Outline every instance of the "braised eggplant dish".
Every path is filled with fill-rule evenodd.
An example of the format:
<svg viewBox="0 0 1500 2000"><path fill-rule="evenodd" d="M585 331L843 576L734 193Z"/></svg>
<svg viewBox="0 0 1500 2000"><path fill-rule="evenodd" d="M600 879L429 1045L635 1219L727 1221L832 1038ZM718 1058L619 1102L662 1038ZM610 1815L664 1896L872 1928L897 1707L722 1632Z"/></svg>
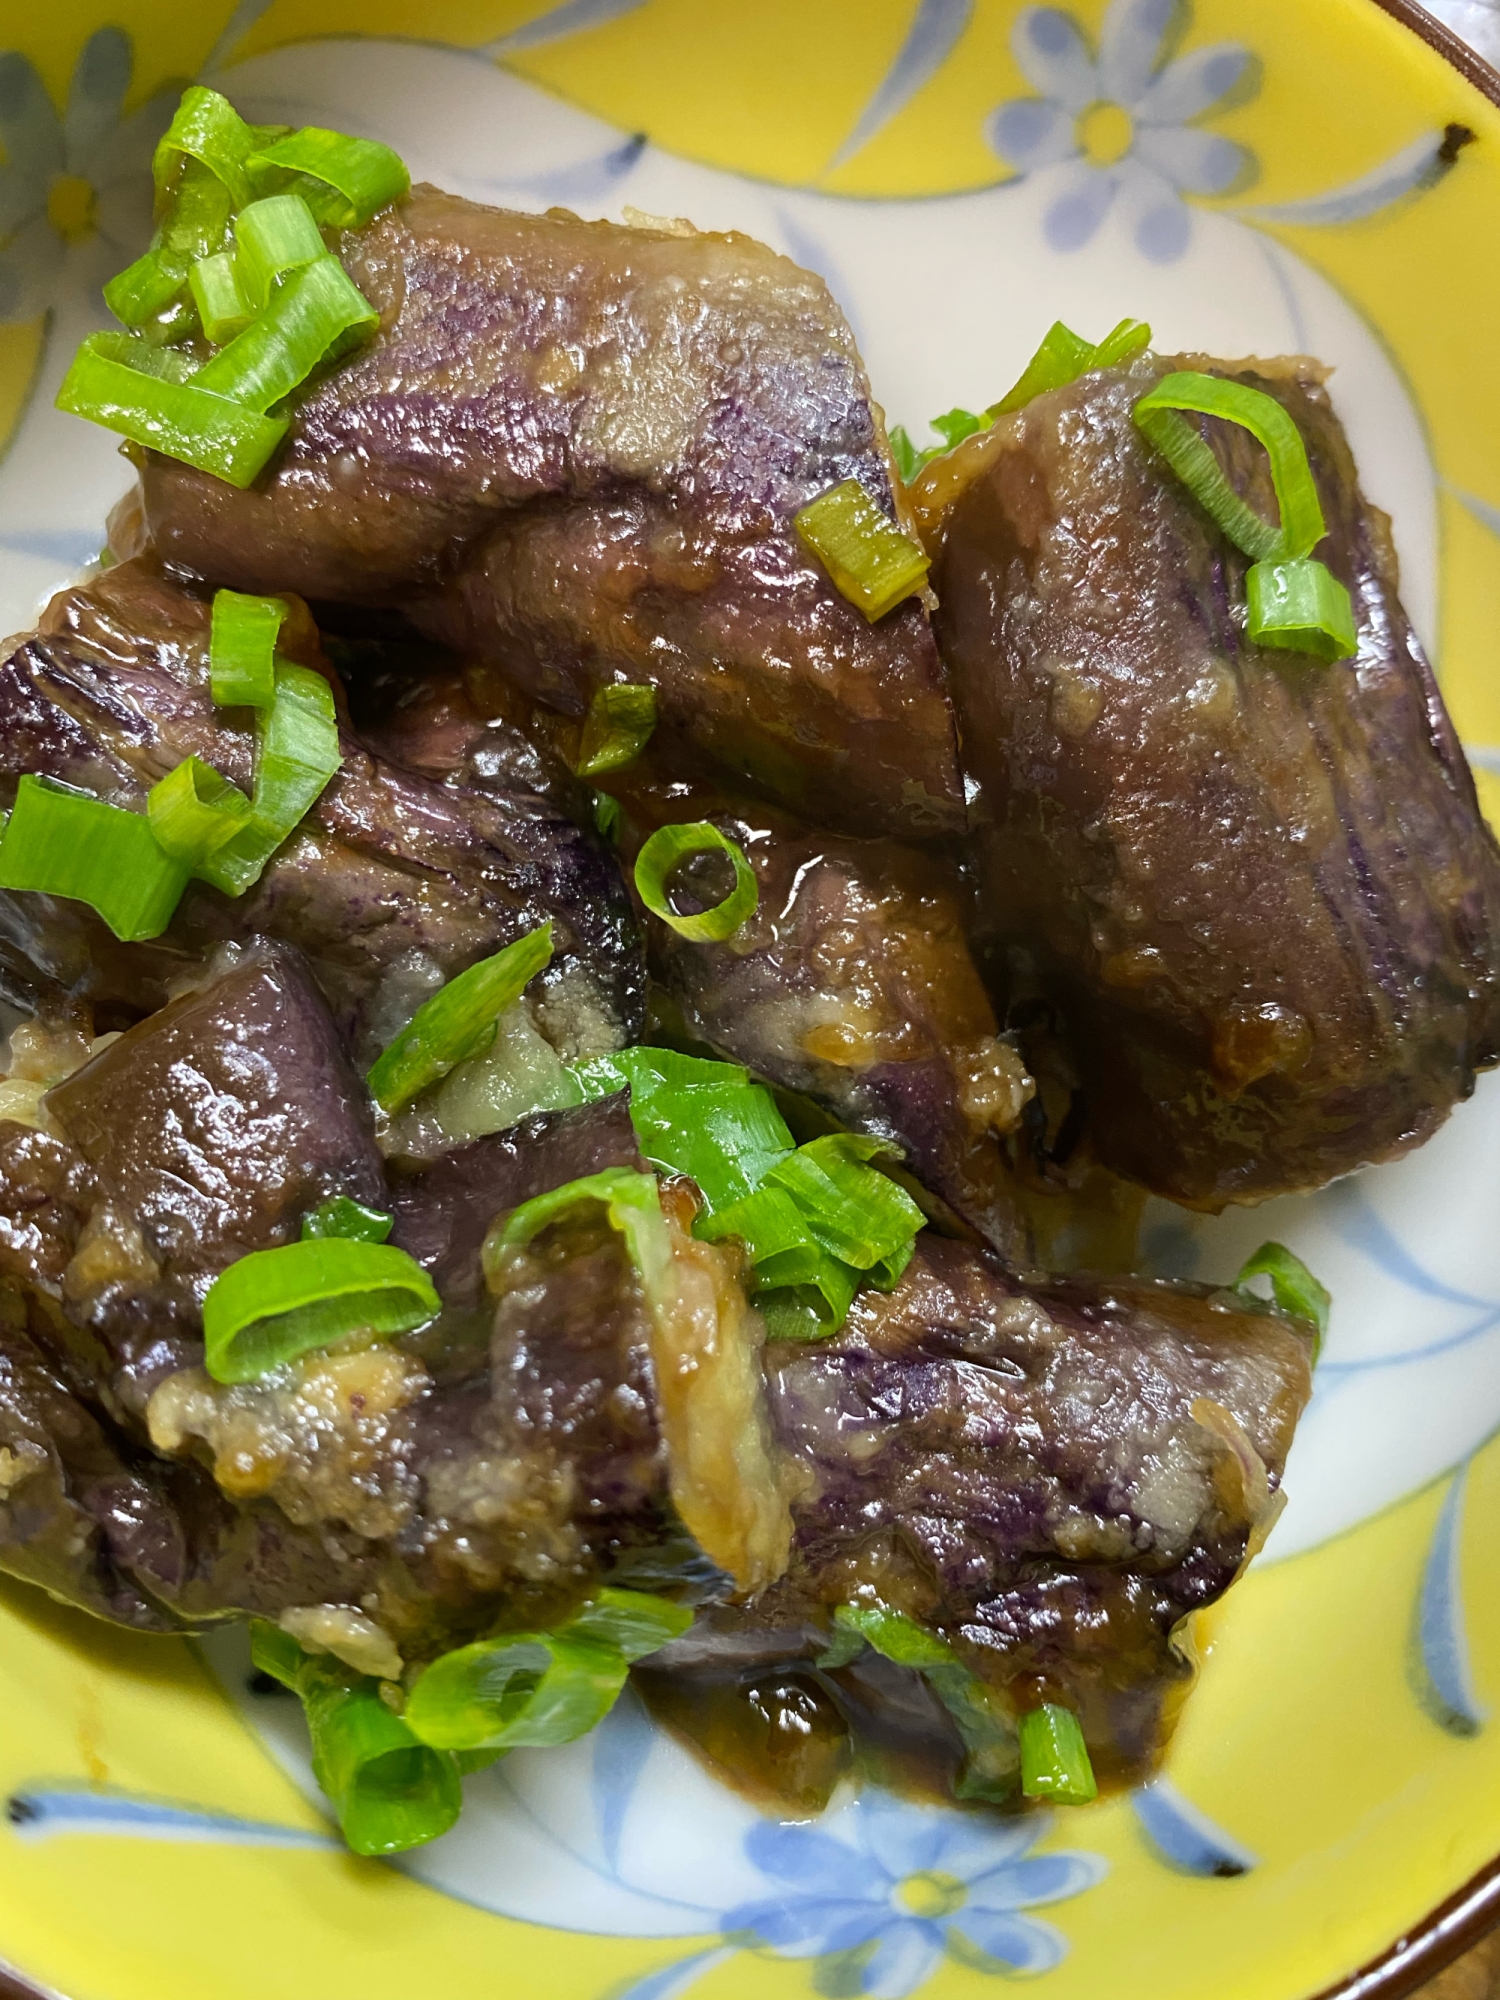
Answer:
<svg viewBox="0 0 1500 2000"><path fill-rule="evenodd" d="M1313 1273L1275 1241L1213 1286L1141 1276L1134 1236L1148 1192L1206 1213L1308 1189L1421 1144L1500 1056L1500 860L1430 668L1403 612L1388 520L1366 501L1319 362L1160 354L1132 319L1095 344L1056 324L1017 385L984 412L950 412L930 452L887 430L847 324L822 281L748 238L628 213L625 224L498 211L419 185L385 146L336 132L247 125L221 95L190 88L158 150L156 236L105 292L119 329L85 339L58 403L121 434L138 482L109 518L107 550L0 662L0 982L10 1054L0 1089L0 1570L136 1633L184 1634L247 1619L257 1671L304 1703L316 1774L352 1849L378 1856L435 1839L459 1817L466 1773L592 1730L625 1689L766 1810L804 1816L860 1782L1012 1813L1150 1777L1194 1677L1192 1616L1226 1593L1270 1532L1331 1302Z"/></svg>

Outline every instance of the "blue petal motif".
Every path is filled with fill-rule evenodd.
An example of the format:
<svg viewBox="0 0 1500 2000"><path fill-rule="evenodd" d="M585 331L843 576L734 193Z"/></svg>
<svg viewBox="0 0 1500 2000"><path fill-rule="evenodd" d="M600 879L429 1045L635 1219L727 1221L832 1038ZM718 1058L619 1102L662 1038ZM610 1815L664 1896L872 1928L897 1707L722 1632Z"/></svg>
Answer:
<svg viewBox="0 0 1500 2000"><path fill-rule="evenodd" d="M131 77L133 62L130 39L119 27L107 26L98 29L88 40L80 54L73 73L63 128L67 164L70 171L93 180L95 159L113 135Z"/></svg>
<svg viewBox="0 0 1500 2000"><path fill-rule="evenodd" d="M1428 132L1361 177L1322 195L1291 202L1244 209L1237 212L1249 220L1307 226L1333 226L1367 218L1400 200L1433 187L1454 165L1445 132Z"/></svg>
<svg viewBox="0 0 1500 2000"><path fill-rule="evenodd" d="M903 2000L926 1983L945 1955L943 1935L935 1923L908 1917L887 1924L863 1973L863 1991L874 2000Z"/></svg>
<svg viewBox="0 0 1500 2000"><path fill-rule="evenodd" d="M203 65L203 74L209 74L223 64L270 6L273 0L238 0L233 12Z"/></svg>
<svg viewBox="0 0 1500 2000"><path fill-rule="evenodd" d="M1222 196L1238 185L1247 185L1257 166L1253 152L1222 136L1187 126L1143 126L1135 136L1134 154L1141 162L1162 176L1179 191L1208 196Z"/></svg>
<svg viewBox="0 0 1500 2000"><path fill-rule="evenodd" d="M1103 1880L1109 1867L1101 1856L1077 1851L1039 1855L1006 1864L974 1877L969 1884L969 1904L988 1911L1010 1911L1072 1898Z"/></svg>
<svg viewBox="0 0 1500 2000"><path fill-rule="evenodd" d="M1072 16L1054 7L1029 7L1017 17L1010 40L1015 60L1030 84L1043 96L1055 99L1065 110L1076 116L1100 96L1096 67L1082 32Z"/></svg>
<svg viewBox="0 0 1500 2000"><path fill-rule="evenodd" d="M1075 118L1051 99L1031 97L1010 100L998 107L987 122L985 132L989 144L1001 159L1023 174L1078 155Z"/></svg>
<svg viewBox="0 0 1500 2000"><path fill-rule="evenodd" d="M1222 43L1195 50L1167 66L1150 84L1133 107L1137 120L1149 125L1188 123L1214 108L1246 101L1257 93L1262 75L1261 60L1240 44Z"/></svg>
<svg viewBox="0 0 1500 2000"><path fill-rule="evenodd" d="M916 15L889 70L863 111L851 133L830 162L829 171L840 166L871 141L937 73L952 52L972 18L974 0L919 0Z"/></svg>
<svg viewBox="0 0 1500 2000"><path fill-rule="evenodd" d="M1191 13L1186 0L1113 0L1101 27L1099 70L1100 95L1133 110L1160 66L1185 29Z"/></svg>
<svg viewBox="0 0 1500 2000"><path fill-rule="evenodd" d="M61 121L33 64L17 52L0 53L0 146L4 147L7 169L44 188L51 176L63 169L65 162Z"/></svg>
<svg viewBox="0 0 1500 2000"><path fill-rule="evenodd" d="M787 1957L814 1957L851 1950L867 1944L892 1921L888 1903L863 1900L808 1898L800 1901L790 1898L743 1905L725 1914L720 1922L725 1933L753 1932L766 1944Z"/></svg>
<svg viewBox="0 0 1500 2000"><path fill-rule="evenodd" d="M529 22L486 45L486 54L501 57L538 47L600 27L639 10L648 0L563 0L562 4L550 8Z"/></svg>
<svg viewBox="0 0 1500 2000"><path fill-rule="evenodd" d="M1081 167L1048 209L1043 224L1045 239L1054 250L1067 254L1082 249L1093 239L1118 189L1118 175L1088 167Z"/></svg>
<svg viewBox="0 0 1500 2000"><path fill-rule="evenodd" d="M1418 1627L1421 1655L1439 1721L1452 1733L1466 1736L1478 1733L1487 1718L1472 1679L1464 1611L1461 1560L1462 1505L1468 1464L1455 1473L1441 1510L1424 1571L1418 1606Z"/></svg>
<svg viewBox="0 0 1500 2000"><path fill-rule="evenodd" d="M343 1844L327 1834L185 1807L149 1797L68 1786L32 1785L12 1795L6 1806L13 1833L25 1841L69 1834L97 1834L182 1843L205 1843L340 1851Z"/></svg>
<svg viewBox="0 0 1500 2000"><path fill-rule="evenodd" d="M639 1777L650 1755L654 1739L653 1726L641 1700L631 1686L627 1690L595 1734L591 1773L592 1790L601 1846L610 1868L618 1871L620 1846L626 1817Z"/></svg>
<svg viewBox="0 0 1500 2000"><path fill-rule="evenodd" d="M1006 1912L991 1912L967 1905L951 1921L951 1927L988 1958L1020 1972L1039 1973L1054 1969L1068 1953L1068 1942L1051 1924Z"/></svg>
<svg viewBox="0 0 1500 2000"><path fill-rule="evenodd" d="M821 1832L795 1824L761 1821L746 1835L744 1845L747 1857L767 1876L795 1885L807 1896L859 1900L870 1894L870 1869L868 1859L846 1843Z"/></svg>
<svg viewBox="0 0 1500 2000"><path fill-rule="evenodd" d="M1168 1780L1160 1777L1131 1793L1131 1802L1144 1832L1163 1859L1175 1868L1192 1875L1204 1877L1236 1877L1258 1866L1258 1857L1178 1792Z"/></svg>

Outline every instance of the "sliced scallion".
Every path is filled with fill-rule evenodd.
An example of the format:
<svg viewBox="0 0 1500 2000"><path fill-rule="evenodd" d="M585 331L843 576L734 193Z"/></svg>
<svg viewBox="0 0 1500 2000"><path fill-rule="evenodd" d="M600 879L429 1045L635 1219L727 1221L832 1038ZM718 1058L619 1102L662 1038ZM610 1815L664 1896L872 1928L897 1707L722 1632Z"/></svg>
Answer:
<svg viewBox="0 0 1500 2000"><path fill-rule="evenodd" d="M249 819L252 804L238 788L196 755L190 755L150 789L147 801L148 820L153 834L164 852L190 869L198 867L240 832Z"/></svg>
<svg viewBox="0 0 1500 2000"><path fill-rule="evenodd" d="M899 529L857 479L849 479L829 489L795 515L794 524L800 539L821 563L840 593L874 622L924 586L931 562L922 547Z"/></svg>
<svg viewBox="0 0 1500 2000"><path fill-rule="evenodd" d="M1319 560L1307 557L1289 561L1255 563L1246 574L1248 633L1258 645L1310 654L1329 662L1358 654L1358 639L1349 592Z"/></svg>
<svg viewBox="0 0 1500 2000"><path fill-rule="evenodd" d="M210 649L211 692L216 705L270 708L276 695L275 643L290 608L281 597L251 595L223 589L216 592L212 603Z"/></svg>
<svg viewBox="0 0 1500 2000"><path fill-rule="evenodd" d="M1050 1799L1062 1804L1084 1804L1097 1797L1097 1786L1079 1720L1072 1710L1057 1704L1045 1703L1023 1714L1019 1722L1022 1793L1027 1797Z"/></svg>
<svg viewBox="0 0 1500 2000"><path fill-rule="evenodd" d="M185 356L151 348L127 335L104 332L86 336L57 393L56 406L240 487L248 487L263 468L288 430L289 419L260 414L189 379L191 364Z"/></svg>
<svg viewBox="0 0 1500 2000"><path fill-rule="evenodd" d="M241 210L234 222L239 264L244 290L256 313L264 309L278 278L328 254L320 231L307 203L295 194L279 194L256 200Z"/></svg>
<svg viewBox="0 0 1500 2000"><path fill-rule="evenodd" d="M311 1656L276 1626L256 1619L250 1627L253 1665L300 1696L310 1732L314 1776L334 1807L348 1846L359 1855L378 1856L404 1851L438 1837L456 1822L462 1809L461 1767L457 1759L422 1743L381 1698L380 1683L325 1656Z"/></svg>
<svg viewBox="0 0 1500 2000"><path fill-rule="evenodd" d="M158 190L168 191L188 160L200 162L226 189L236 208L250 198L250 184L244 166L256 144L256 132L242 120L224 96L203 86L189 86L183 93L168 129L156 146L152 168Z"/></svg>
<svg viewBox="0 0 1500 2000"><path fill-rule="evenodd" d="M168 927L186 883L187 869L160 847L146 815L126 810L43 776L28 773L19 779L15 803L0 838L0 888L31 891L71 898L89 904L120 939L133 942L157 936Z"/></svg>
<svg viewBox="0 0 1500 2000"><path fill-rule="evenodd" d="M740 846L709 822L672 824L658 829L644 843L634 864L635 887L647 909L690 942L720 942L731 936L758 906L757 880ZM668 886L670 878L683 861L696 853L724 853L733 865L734 884L720 902L697 914L681 915L672 906Z"/></svg>
<svg viewBox="0 0 1500 2000"><path fill-rule="evenodd" d="M239 335L201 367L194 379L198 387L232 399L250 410L264 412L296 390L349 333L373 330L379 317L333 256L324 255L290 273L259 316Z"/></svg>
<svg viewBox="0 0 1500 2000"><path fill-rule="evenodd" d="M408 1254L389 1244L337 1236L299 1241L243 1256L229 1266L209 1288L202 1307L206 1370L224 1384L249 1381L302 1354L360 1332L385 1337L418 1327L439 1314L441 1304L426 1272Z"/></svg>
<svg viewBox="0 0 1500 2000"><path fill-rule="evenodd" d="M1075 333L1062 322L1057 320L1050 328L1015 384L987 413L992 418L1019 410L1037 396L1070 383L1089 369L1094 353L1094 345Z"/></svg>
<svg viewBox="0 0 1500 2000"><path fill-rule="evenodd" d="M333 1237L383 1244L390 1235L395 1220L390 1213L365 1206L345 1194L327 1199L302 1219L300 1234L302 1240L317 1240Z"/></svg>
<svg viewBox="0 0 1500 2000"><path fill-rule="evenodd" d="M631 1115L643 1155L666 1171L687 1175L696 1182L711 1211L749 1195L774 1164L792 1151L793 1139L769 1092L739 1066L683 1055L673 1050L640 1046L573 1067L572 1073L588 1099L630 1087Z"/></svg>
<svg viewBox="0 0 1500 2000"><path fill-rule="evenodd" d="M412 1019L383 1052L367 1075L371 1095L389 1115L466 1059L482 1052L492 1041L499 1016L520 997L526 986L551 961L553 928L549 921L447 982L419 1008Z"/></svg>
<svg viewBox="0 0 1500 2000"><path fill-rule="evenodd" d="M1015 1727L1001 1699L965 1665L949 1643L905 1614L884 1605L843 1605L835 1611L833 1643L817 1662L828 1669L850 1663L861 1641L896 1664L919 1671L950 1714L965 1748L967 1758L953 1789L959 1798L998 1802L1014 1791L1018 1757Z"/></svg>
<svg viewBox="0 0 1500 2000"><path fill-rule="evenodd" d="M106 283L102 290L105 302L111 313L127 327L139 327L154 319L172 304L182 291L185 275L177 263L166 260L159 245L154 246Z"/></svg>
<svg viewBox="0 0 1500 2000"><path fill-rule="evenodd" d="M195 261L189 272L189 283L204 335L213 344L222 344L232 339L251 322L253 310L241 287L236 260L230 252L224 251Z"/></svg>
<svg viewBox="0 0 1500 2000"><path fill-rule="evenodd" d="M610 683L598 689L591 701L582 736L577 771L580 776L596 776L628 765L642 752L654 729L656 720L656 697L654 687L646 683Z"/></svg>
<svg viewBox="0 0 1500 2000"><path fill-rule="evenodd" d="M1269 1279L1276 1309L1309 1322L1315 1329L1314 1360L1328 1332L1332 1301L1330 1293L1300 1258L1279 1242L1267 1240L1243 1265L1234 1282L1234 1289L1252 1297L1251 1282L1262 1275Z"/></svg>
<svg viewBox="0 0 1500 2000"><path fill-rule="evenodd" d="M316 671L277 660L275 670L275 697L270 707L257 710L255 778L250 817L240 832L194 871L228 896L239 896L258 879L268 861L313 806L341 764L336 708L328 682Z"/></svg>
<svg viewBox="0 0 1500 2000"><path fill-rule="evenodd" d="M679 1636L692 1623L692 1611L645 1593L606 1589L579 1614L555 1630L501 1634L443 1655L420 1676L408 1698L404 1719L418 1738L436 1749L454 1752L503 1751L523 1747L552 1747L586 1735L610 1711L624 1686L630 1664Z"/></svg>
<svg viewBox="0 0 1500 2000"><path fill-rule="evenodd" d="M1148 323L1128 317L1119 322L1093 349L1089 360L1088 371L1121 366L1148 348L1152 337L1152 329Z"/></svg>
<svg viewBox="0 0 1500 2000"><path fill-rule="evenodd" d="M892 1149L879 1140L843 1133L827 1135L803 1145L769 1170L765 1185L784 1192L796 1203L816 1241L833 1256L858 1270L870 1270L908 1250L914 1235L925 1225L925 1217L910 1196L893 1181L865 1162Z"/></svg>
<svg viewBox="0 0 1500 2000"><path fill-rule="evenodd" d="M1248 385L1190 371L1169 373L1134 406L1135 423L1216 525L1255 565L1247 579L1248 636L1254 643L1315 654L1326 660L1351 656L1358 648L1349 592L1311 554L1327 530L1304 441L1288 411L1273 397ZM1280 518L1277 525L1268 523L1235 492L1208 444L1181 412L1223 419L1247 430L1266 449Z"/></svg>
<svg viewBox="0 0 1500 2000"><path fill-rule="evenodd" d="M363 227L378 212L408 193L410 176L399 155L379 142L306 126L251 156L249 166L257 185L269 187L293 176L306 177L309 187L298 181L298 192L306 198L320 222L335 228Z"/></svg>

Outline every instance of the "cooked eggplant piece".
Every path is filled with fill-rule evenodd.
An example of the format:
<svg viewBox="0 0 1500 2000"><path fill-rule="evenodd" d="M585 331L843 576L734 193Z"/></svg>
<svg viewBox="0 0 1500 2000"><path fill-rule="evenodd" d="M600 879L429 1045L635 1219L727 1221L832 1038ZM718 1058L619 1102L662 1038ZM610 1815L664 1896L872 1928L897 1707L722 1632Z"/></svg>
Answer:
<svg viewBox="0 0 1500 2000"><path fill-rule="evenodd" d="M1045 1699L1077 1711L1100 1779L1143 1777L1162 1749L1193 1670L1179 1621L1223 1595L1274 1522L1291 1434L1311 1392L1311 1330L1207 1286L1072 1277L1023 1286L986 1253L925 1234L894 1293L862 1292L840 1336L820 1344L771 1346L766 1371L776 1437L806 1479L787 1578L748 1612L724 1606L651 1662L653 1673L684 1672L744 1692L776 1661L812 1666L829 1645L825 1620L836 1605L883 1603L943 1634L1011 1717ZM965 1748L943 1707L909 1670L868 1653L832 1674L847 1714L884 1739L883 1756L952 1778Z"/></svg>
<svg viewBox="0 0 1500 2000"><path fill-rule="evenodd" d="M940 641L951 673L969 775L977 784L975 839L981 933L1001 992L1012 972L1053 996L1068 1023L1092 1142L1107 1165L1171 1199L1208 1211L1306 1188L1421 1144L1500 1054L1500 857L1428 663L1401 607L1388 520L1362 497L1346 439L1314 362L1226 364L1179 356L1094 373L1039 398L930 469L916 495L935 545ZM1353 597L1359 657L1333 663L1250 645L1244 633L1245 563L1133 425L1132 407L1163 373L1182 366L1218 372L1273 395L1293 417L1306 444L1329 532L1318 553ZM1204 418L1201 431L1234 488L1268 520L1276 514L1266 457L1239 426Z"/></svg>
<svg viewBox="0 0 1500 2000"><path fill-rule="evenodd" d="M1028 1233L1005 1143L1019 1124L1033 1086L1017 1053L998 1036L994 1012L972 961L964 925L964 892L955 869L937 856L884 840L859 840L822 833L764 809L714 811L702 796L668 801L680 819L708 818L741 847L756 875L759 899L755 912L723 943L688 941L657 917L646 918L651 966L689 1037L819 1106L840 1124L899 1146L905 1169L957 1219L1017 1266L1031 1263ZM685 865L671 884L683 914L723 893L709 859L699 879Z"/></svg>
<svg viewBox="0 0 1500 2000"><path fill-rule="evenodd" d="M380 336L301 401L288 444L263 483L246 492L154 454L144 466L145 520L162 559L210 584L403 610L432 637L499 662L527 690L576 716L604 683L650 681L658 695L661 746L689 765L725 768L774 796L855 830L931 834L963 823L951 717L926 611L912 599L873 625L839 593L793 532L793 515L831 485L857 478L888 513L896 506L881 425L848 328L822 281L745 237L509 213L424 188L343 243L345 266L383 316Z"/></svg>
<svg viewBox="0 0 1500 2000"><path fill-rule="evenodd" d="M85 1001L111 1026L164 1004L174 980L216 943L261 935L283 939L304 951L361 1060L367 1064L439 982L551 918L555 956L538 984L550 1020L569 1055L595 1053L636 1037L642 1015L644 978L638 935L616 864L593 836L536 793L509 787L504 771L480 782L441 784L373 756L345 733L342 769L251 890L237 900L191 885L168 934L147 944L122 946L84 906L38 895L0 892L0 977L17 1003L54 1015ZM214 708L208 685L209 604L136 559L61 594L49 605L41 630L0 666L0 796L8 802L19 774L34 770L132 806L181 758L194 752L249 791L254 749L247 713Z"/></svg>

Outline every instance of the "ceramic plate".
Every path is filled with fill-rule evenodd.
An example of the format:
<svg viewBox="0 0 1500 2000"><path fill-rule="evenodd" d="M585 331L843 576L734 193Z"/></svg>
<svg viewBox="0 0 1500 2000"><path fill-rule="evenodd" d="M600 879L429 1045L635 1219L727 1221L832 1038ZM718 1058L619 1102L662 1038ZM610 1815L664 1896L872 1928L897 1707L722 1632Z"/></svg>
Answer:
<svg viewBox="0 0 1500 2000"><path fill-rule="evenodd" d="M15 1586L0 1601L0 1951L23 1983L82 2000L512 2000L773 2000L806 1994L976 2000L1025 1973L1055 2000L1301 2000L1385 1959L1349 1990L1394 1996L1484 1912L1500 1836L1500 1732L1487 1718L1500 1682L1500 1446L1500 1079L1414 1157L1306 1198L1209 1222L1154 1202L1142 1233L1143 1266L1163 1275L1225 1277L1267 1235L1288 1241L1334 1289L1333 1328L1287 1478L1292 1504L1252 1574L1200 1633L1206 1667L1163 1777L1134 1795L1016 1827L864 1796L801 1828L765 1821L625 1702L595 1735L561 1752L518 1752L474 1781L461 1827L395 1867L354 1860L328 1834L289 1703L254 1693L238 1636L197 1644L116 1635ZM40 600L97 550L105 510L128 481L108 435L53 413L51 396L80 335L104 319L98 285L145 244L151 147L184 80L212 80L250 116L363 130L400 148L415 172L482 201L618 217L624 206L752 232L825 276L852 322L881 402L921 442L932 413L995 399L1056 316L1095 338L1126 313L1151 320L1160 348L1323 357L1369 493L1394 516L1408 609L1432 652L1491 809L1500 809L1500 386L1493 345L1500 314L1500 119L1480 69L1368 0L748 0L111 0L6 9L0 99L0 631L28 626Z"/></svg>

